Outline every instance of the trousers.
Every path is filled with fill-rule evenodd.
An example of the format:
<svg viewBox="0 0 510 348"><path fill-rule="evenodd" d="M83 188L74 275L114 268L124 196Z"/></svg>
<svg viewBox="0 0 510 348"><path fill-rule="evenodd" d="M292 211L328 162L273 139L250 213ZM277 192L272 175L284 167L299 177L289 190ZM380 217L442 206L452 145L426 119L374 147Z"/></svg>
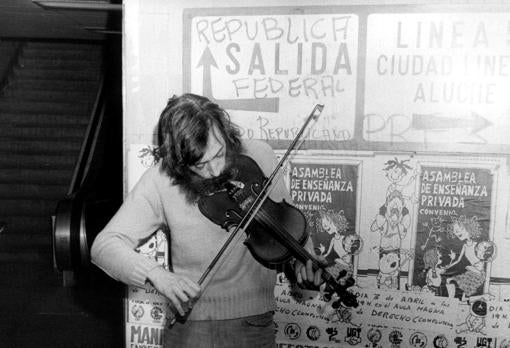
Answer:
<svg viewBox="0 0 510 348"><path fill-rule="evenodd" d="M164 337L164 348L276 348L276 329L273 317L273 312L267 312L262 314L234 319L218 320L187 321L183 323L176 322L170 329L165 330Z"/></svg>

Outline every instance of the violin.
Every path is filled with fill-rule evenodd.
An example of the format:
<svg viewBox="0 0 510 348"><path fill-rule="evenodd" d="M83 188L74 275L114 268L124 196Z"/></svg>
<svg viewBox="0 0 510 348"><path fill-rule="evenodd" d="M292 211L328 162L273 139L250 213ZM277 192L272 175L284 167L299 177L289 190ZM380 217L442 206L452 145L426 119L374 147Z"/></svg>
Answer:
<svg viewBox="0 0 510 348"><path fill-rule="evenodd" d="M326 285L324 290L326 299L331 299L333 293L339 297L333 304L333 308L337 308L342 304L347 307L358 307L357 296L346 290L354 284L354 279L344 270L335 275L319 262L304 248L308 235L306 218L301 211L284 201L277 203L269 198L269 193L272 185L284 166L290 153L296 146L299 139L310 122L317 119L323 109L323 105L317 104L308 118L270 176L266 177L255 161L246 155L239 155L233 160L232 177L220 190L201 197L198 202L198 206L201 213L213 222L226 230L231 234L198 282L201 285L210 272L223 255L234 239L240 240L239 231L243 229L247 236L244 242L256 260L267 267L271 267L288 262L294 257L304 263L311 259L314 272L322 268L322 279Z"/></svg>
<svg viewBox="0 0 510 348"><path fill-rule="evenodd" d="M354 279L347 275L347 271L342 271L338 276L334 276L309 253L304 247L308 237L306 218L302 212L285 201L278 203L266 197L248 226L244 230L248 235L244 242L256 260L265 266L270 268L288 262L294 257L304 263L311 259L314 271L322 269L322 278L326 284L325 293L329 295L325 298L331 298L331 293L335 293L339 298L338 303L332 307L338 307L340 303L347 307L357 307L358 303L355 295L346 290L354 284ZM254 160L244 155L239 155L234 159L233 178L226 183L224 188L211 194L201 197L198 204L201 213L216 224L229 231L242 225L242 220L261 194L268 179Z"/></svg>

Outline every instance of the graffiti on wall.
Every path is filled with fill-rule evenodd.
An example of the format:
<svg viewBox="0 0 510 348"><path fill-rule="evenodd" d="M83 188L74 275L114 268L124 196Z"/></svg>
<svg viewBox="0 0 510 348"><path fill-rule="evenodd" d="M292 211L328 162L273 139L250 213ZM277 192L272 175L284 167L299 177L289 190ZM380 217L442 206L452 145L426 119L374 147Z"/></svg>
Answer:
<svg viewBox="0 0 510 348"><path fill-rule="evenodd" d="M364 138L370 141L379 141L395 143L419 142L424 144L439 143L508 144L508 139L500 130L507 127L509 109L506 94L510 85L508 63L509 41L510 33L505 13L476 13L370 14L368 20L366 80L365 100Z"/></svg>
<svg viewBox="0 0 510 348"><path fill-rule="evenodd" d="M241 127L244 137L268 140L289 140L294 138L299 130L304 111L313 103L319 101L327 106L316 127L306 135L310 139L324 141L342 141L352 139L354 134L356 81L358 58L358 16L348 13L325 13L305 14L282 8L272 12L253 15L261 10L253 8L249 15L242 11L238 15L213 14L209 11L190 10L185 17L189 28L188 45L185 49L186 60L189 60L189 80L185 82L185 89L207 96L230 112L234 120Z"/></svg>

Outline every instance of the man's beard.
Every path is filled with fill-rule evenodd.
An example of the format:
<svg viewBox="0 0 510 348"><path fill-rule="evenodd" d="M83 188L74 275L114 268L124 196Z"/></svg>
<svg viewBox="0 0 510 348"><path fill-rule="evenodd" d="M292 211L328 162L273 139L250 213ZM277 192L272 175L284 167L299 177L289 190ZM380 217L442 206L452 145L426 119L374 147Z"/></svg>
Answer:
<svg viewBox="0 0 510 348"><path fill-rule="evenodd" d="M210 178L203 178L196 174L190 170L189 178L181 183L181 190L184 192L189 203L195 203L202 197L221 190L225 188L225 184L235 176L235 170L233 167L233 155L227 155L225 162L225 166L222 172L217 176Z"/></svg>

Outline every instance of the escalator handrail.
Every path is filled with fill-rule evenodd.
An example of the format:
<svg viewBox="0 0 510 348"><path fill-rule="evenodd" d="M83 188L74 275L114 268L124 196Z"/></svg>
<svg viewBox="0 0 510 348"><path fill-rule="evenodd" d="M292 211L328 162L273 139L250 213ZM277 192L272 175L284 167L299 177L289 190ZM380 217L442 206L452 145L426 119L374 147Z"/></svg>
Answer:
<svg viewBox="0 0 510 348"><path fill-rule="evenodd" d="M104 98L103 94L104 86L104 76L101 76L98 90L85 134L81 147L79 156L76 162L72 178L67 193L68 197L79 191L87 175L89 167L97 140L97 136L104 116Z"/></svg>
<svg viewBox="0 0 510 348"><path fill-rule="evenodd" d="M22 42L18 42L15 46L14 50L6 66L3 76L0 76L0 94L3 93L4 89L7 87L9 80L10 75L15 65L18 63L21 52L24 44Z"/></svg>
<svg viewBox="0 0 510 348"><path fill-rule="evenodd" d="M53 232L53 245L54 267L60 270L75 270L86 268L88 264L89 254L89 242L87 239L86 220L87 190L86 183L95 154L105 115L104 88L104 76L101 76L100 82L83 141L80 149L80 153L75 165L71 182L66 196L58 202L56 208Z"/></svg>

